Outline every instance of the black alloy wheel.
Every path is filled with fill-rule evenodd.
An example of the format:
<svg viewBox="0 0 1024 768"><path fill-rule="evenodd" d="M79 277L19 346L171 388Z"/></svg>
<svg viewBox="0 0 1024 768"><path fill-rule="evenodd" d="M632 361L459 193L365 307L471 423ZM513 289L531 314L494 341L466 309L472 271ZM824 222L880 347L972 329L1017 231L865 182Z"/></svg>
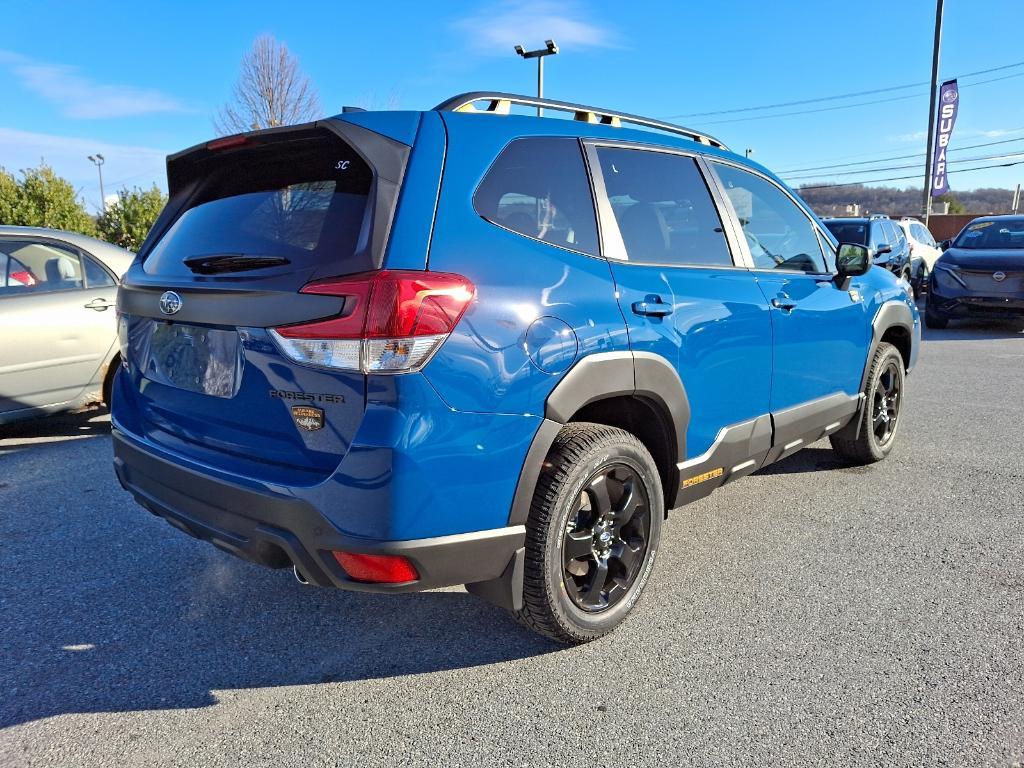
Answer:
<svg viewBox="0 0 1024 768"><path fill-rule="evenodd" d="M651 530L650 507L646 491L633 469L622 464L611 464L596 471L587 482L568 518L564 534L562 552L564 584L574 605L587 612L600 612L613 606L627 593L639 574L646 552Z"/></svg>
<svg viewBox="0 0 1024 768"><path fill-rule="evenodd" d="M879 447L884 447L892 437L896 429L902 398L902 387L903 377L897 367L901 363L897 360L890 358L886 363L878 378L878 385L875 389L872 410L872 428Z"/></svg>

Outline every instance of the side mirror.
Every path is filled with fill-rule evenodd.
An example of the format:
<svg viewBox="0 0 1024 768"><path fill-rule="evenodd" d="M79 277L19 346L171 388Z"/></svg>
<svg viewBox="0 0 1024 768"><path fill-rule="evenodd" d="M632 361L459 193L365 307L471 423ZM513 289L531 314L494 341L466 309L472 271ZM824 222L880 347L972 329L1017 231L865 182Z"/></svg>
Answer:
<svg viewBox="0 0 1024 768"><path fill-rule="evenodd" d="M951 241L949 238L938 243L938 247L943 251L946 251L951 245Z"/></svg>
<svg viewBox="0 0 1024 768"><path fill-rule="evenodd" d="M839 246L837 254L837 273L835 281L837 286L842 290L848 290L850 278L863 275L869 270L871 264L869 249L862 245L849 243L844 243Z"/></svg>

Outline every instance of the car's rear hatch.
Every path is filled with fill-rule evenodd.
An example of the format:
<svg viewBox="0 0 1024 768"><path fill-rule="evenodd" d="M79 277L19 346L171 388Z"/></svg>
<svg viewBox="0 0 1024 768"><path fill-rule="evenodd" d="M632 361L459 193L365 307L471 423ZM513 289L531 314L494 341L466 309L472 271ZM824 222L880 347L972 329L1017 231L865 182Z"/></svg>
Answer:
<svg viewBox="0 0 1024 768"><path fill-rule="evenodd" d="M312 484L328 476L347 452L365 411L365 376L357 371L338 371L297 364L281 354L267 329L345 314L345 297L299 292L310 281L379 269L410 147L358 126L337 119L232 137L190 149L168 159L170 202L122 283L118 301L124 354L129 364L125 403L114 411L123 426L168 449L220 469L289 485Z"/></svg>

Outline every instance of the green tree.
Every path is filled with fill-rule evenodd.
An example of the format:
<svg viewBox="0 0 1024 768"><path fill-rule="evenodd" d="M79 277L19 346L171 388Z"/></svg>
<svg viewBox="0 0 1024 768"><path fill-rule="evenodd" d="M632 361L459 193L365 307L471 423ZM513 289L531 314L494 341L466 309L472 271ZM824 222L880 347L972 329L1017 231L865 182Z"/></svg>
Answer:
<svg viewBox="0 0 1024 768"><path fill-rule="evenodd" d="M949 203L948 214L963 214L967 212L966 208L956 195L951 193L947 193L935 199L939 202L944 202Z"/></svg>
<svg viewBox="0 0 1024 768"><path fill-rule="evenodd" d="M0 220L8 224L54 228L95 235L95 220L87 213L74 188L67 180L55 174L52 168L43 162L37 168L23 169L21 173L22 178L18 180L5 171L0 176ZM13 180L14 188L10 188Z"/></svg>
<svg viewBox="0 0 1024 768"><path fill-rule="evenodd" d="M167 201L166 196L154 184L148 191L137 187L130 190L125 188L119 192L117 202L107 206L106 211L98 218L98 228L100 236L105 240L132 251L138 250Z"/></svg>
<svg viewBox="0 0 1024 768"><path fill-rule="evenodd" d="M19 193L19 187L17 181L14 176L5 169L0 166L0 224L14 224L15 214Z"/></svg>

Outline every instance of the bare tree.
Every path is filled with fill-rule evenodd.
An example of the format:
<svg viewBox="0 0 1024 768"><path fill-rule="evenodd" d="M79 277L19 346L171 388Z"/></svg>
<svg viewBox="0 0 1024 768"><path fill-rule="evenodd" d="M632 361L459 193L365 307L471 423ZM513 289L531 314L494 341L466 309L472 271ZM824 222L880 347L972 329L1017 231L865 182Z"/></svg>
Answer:
<svg viewBox="0 0 1024 768"><path fill-rule="evenodd" d="M231 100L223 106L214 120L215 129L222 135L303 122L322 116L320 102L315 89L300 68L297 60L284 45L269 35L262 35L254 41L252 48L242 59L240 76L234 88Z"/></svg>

